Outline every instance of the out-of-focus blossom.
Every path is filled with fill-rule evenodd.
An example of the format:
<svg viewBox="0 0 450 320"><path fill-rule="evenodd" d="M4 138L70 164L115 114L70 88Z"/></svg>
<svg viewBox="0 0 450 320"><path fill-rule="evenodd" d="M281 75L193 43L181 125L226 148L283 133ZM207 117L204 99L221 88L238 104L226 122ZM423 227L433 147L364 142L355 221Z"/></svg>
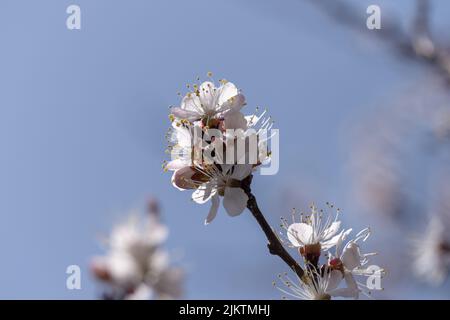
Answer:
<svg viewBox="0 0 450 320"><path fill-rule="evenodd" d="M180 296L183 273L180 268L171 266L168 253L162 247L168 235L168 228L161 223L157 214L151 212L143 218L138 213L132 212L126 221L114 227L107 241L108 251L106 255L95 257L92 262L92 271L95 277L108 285L109 289L105 294L105 298L120 299L176 298Z"/></svg>
<svg viewBox="0 0 450 320"><path fill-rule="evenodd" d="M424 233L413 240L414 247L413 248L413 270L418 278L435 286L442 284L447 277L450 266L450 238L444 221L442 221L438 216L433 216L430 221Z"/></svg>

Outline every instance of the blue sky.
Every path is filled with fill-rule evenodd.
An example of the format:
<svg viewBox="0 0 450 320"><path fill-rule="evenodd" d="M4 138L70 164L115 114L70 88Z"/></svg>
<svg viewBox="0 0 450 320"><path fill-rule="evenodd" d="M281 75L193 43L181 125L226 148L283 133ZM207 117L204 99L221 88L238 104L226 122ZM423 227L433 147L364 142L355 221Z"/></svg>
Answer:
<svg viewBox="0 0 450 320"><path fill-rule="evenodd" d="M186 298L277 298L281 295L271 285L277 273L287 271L285 265L266 252L264 237L248 212L236 218L229 218L222 208L218 217L209 227L202 224L209 208L191 202L189 193L176 191L170 184L170 175L161 170L166 145L164 135L169 125L167 106L179 103L178 91L183 91L186 84L211 71L219 78L229 79L242 89L248 100L247 112L251 113L256 106L267 107L280 130L281 152L279 173L274 176L256 176L253 188L262 209L275 227L280 216L288 216L290 207L331 201L343 208L346 222L362 226L367 223L353 210L345 165L348 160L350 128L379 107L379 103L419 81L425 72L421 66L402 62L375 39L365 38L331 22L307 1L168 1L44 0L40 1L4 0L0 3L0 148L0 250L3 259L0 271L0 298L51 298L66 299L95 298L100 290L87 271L90 257L101 252L97 239L131 208L142 206L148 196L153 195L161 201L165 221L171 229L168 249L182 253L182 263L187 269ZM68 291L65 286L65 269L70 263L82 266L82 291ZM377 1L383 9L396 14L406 22L411 15L411 1ZM74 2L82 9L82 30L70 31L65 27L66 8ZM396 297L441 296L439 291L415 290L415 283L391 290ZM450 4L440 0L435 23L438 30L443 30ZM370 1L359 1L364 24L364 4Z"/></svg>

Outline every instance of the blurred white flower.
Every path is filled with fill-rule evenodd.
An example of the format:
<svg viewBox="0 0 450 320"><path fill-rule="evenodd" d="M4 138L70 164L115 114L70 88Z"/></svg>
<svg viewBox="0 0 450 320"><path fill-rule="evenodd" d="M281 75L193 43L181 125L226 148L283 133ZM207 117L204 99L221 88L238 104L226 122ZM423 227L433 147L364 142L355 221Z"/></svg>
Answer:
<svg viewBox="0 0 450 320"><path fill-rule="evenodd" d="M413 270L418 278L435 286L441 285L447 277L450 265L450 243L445 224L439 217L433 216L430 221L427 228L424 233L414 239L413 240Z"/></svg>
<svg viewBox="0 0 450 320"><path fill-rule="evenodd" d="M230 115L235 112L238 112L245 104L245 97L239 91L234 84L225 80L221 80L221 85L217 88L214 83L209 81L205 81L199 85L193 85L193 92L188 92L182 100L180 107L172 107L171 112L174 117L187 120L192 122L195 121L202 120L204 125L209 126L211 121L224 117L226 121L232 121L225 118Z"/></svg>
<svg viewBox="0 0 450 320"><path fill-rule="evenodd" d="M158 214L147 214L145 220L139 218L138 213L132 213L126 221L116 226L107 240L109 250L107 254L103 256L95 257L92 262L92 271L97 278L108 284L111 290L106 296L113 299L129 299L149 297L156 298L177 298L181 294L182 270L171 266L167 252L161 247L168 235L168 229L159 220Z"/></svg>

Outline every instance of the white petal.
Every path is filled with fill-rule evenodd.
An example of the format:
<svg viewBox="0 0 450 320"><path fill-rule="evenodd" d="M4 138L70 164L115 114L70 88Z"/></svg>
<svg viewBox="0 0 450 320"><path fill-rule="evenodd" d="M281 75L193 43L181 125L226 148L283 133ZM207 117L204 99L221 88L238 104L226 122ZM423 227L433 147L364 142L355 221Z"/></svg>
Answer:
<svg viewBox="0 0 450 320"><path fill-rule="evenodd" d="M199 97L195 94L191 92L186 95L182 100L181 105L181 109L186 110L184 111L200 114L202 113L202 110L200 101Z"/></svg>
<svg viewBox="0 0 450 320"><path fill-rule="evenodd" d="M350 234L352 230L351 228L347 230L342 230L339 235L335 236L337 237L336 246L336 257L340 257L342 253L343 245L343 243L349 234ZM333 240L335 239L330 239Z"/></svg>
<svg viewBox="0 0 450 320"><path fill-rule="evenodd" d="M165 168L168 170L174 171L182 168L185 167L189 166L189 162L185 159L179 158L181 159L176 159L171 161L166 164Z"/></svg>
<svg viewBox="0 0 450 320"><path fill-rule="evenodd" d="M345 293L348 295L346 296L342 295L340 296L348 297L352 297L356 299L358 299L359 295L359 291L360 291L356 282L356 281L353 276L350 272L346 272L344 277L347 286L347 290Z"/></svg>
<svg viewBox="0 0 450 320"><path fill-rule="evenodd" d="M216 217L220 203L220 200L219 195L215 194L211 199L211 205L210 210L206 219L205 220L205 225L209 224L212 220Z"/></svg>
<svg viewBox="0 0 450 320"><path fill-rule="evenodd" d="M332 237L339 231L341 223L340 221L336 221L332 223L329 228L325 229L323 233L323 239L326 240L327 240Z"/></svg>
<svg viewBox="0 0 450 320"><path fill-rule="evenodd" d="M234 170L231 176L231 178L238 180L242 180L249 176L252 171L253 167L253 165L251 164L240 164L242 165L237 164L239 165L234 165L233 170Z"/></svg>
<svg viewBox="0 0 450 320"><path fill-rule="evenodd" d="M236 96L237 94L238 96L238 90L234 84L230 82L228 82L218 88L218 104L221 105L223 104L231 98Z"/></svg>
<svg viewBox="0 0 450 320"><path fill-rule="evenodd" d="M238 111L232 111L234 112L229 112L225 115L224 119L224 123L225 129L239 129L246 130L247 128L247 121L242 113Z"/></svg>
<svg viewBox="0 0 450 320"><path fill-rule="evenodd" d="M245 104L245 99L244 95L240 94L236 95L237 96L232 97L227 101L220 105L220 108L217 110L224 114L228 112L236 112L240 111Z"/></svg>
<svg viewBox="0 0 450 320"><path fill-rule="evenodd" d="M213 187L216 185L213 183L205 183L192 193L192 198L195 202L199 204L203 204L209 200L215 193L215 191L213 194Z"/></svg>
<svg viewBox="0 0 450 320"><path fill-rule="evenodd" d="M223 205L227 212L231 216L237 216L243 212L247 205L248 197L242 188L238 188L230 187L226 187L224 196Z"/></svg>
<svg viewBox="0 0 450 320"><path fill-rule="evenodd" d="M152 297L153 291L149 286L145 284L141 284L130 294L128 294L125 298L125 300L148 300Z"/></svg>
<svg viewBox="0 0 450 320"><path fill-rule="evenodd" d="M137 285L142 279L142 273L139 266L136 261L132 256L127 253L123 252L112 252L107 258L108 270L112 278L112 281L118 285L122 286L126 288L131 288Z"/></svg>
<svg viewBox="0 0 450 320"><path fill-rule="evenodd" d="M216 89L214 83L207 81L201 84L199 88L199 98L202 105L204 109L207 109L205 111L209 110L213 110L215 108L217 92L218 89Z"/></svg>
<svg viewBox="0 0 450 320"><path fill-rule="evenodd" d="M341 271L336 270L332 270L329 275L328 282L326 290L327 292L336 289L339 285L340 283L343 278Z"/></svg>
<svg viewBox="0 0 450 320"><path fill-rule="evenodd" d="M171 114L177 118L182 119L186 119L190 121L193 121L198 119L201 118L201 113L187 110L182 109L178 107L175 107L171 108Z"/></svg>
<svg viewBox="0 0 450 320"><path fill-rule="evenodd" d="M195 187L191 179L195 172L192 168L188 167L183 167L182 169L176 170L172 176L172 183L177 189L182 190L190 189L194 189Z"/></svg>
<svg viewBox="0 0 450 320"><path fill-rule="evenodd" d="M329 292L327 293L334 297L338 297L353 298L357 299L358 295L358 290L356 290L349 288L338 288L340 289L336 289Z"/></svg>
<svg viewBox="0 0 450 320"><path fill-rule="evenodd" d="M344 248L341 260L346 268L350 270L352 270L357 267L361 267L360 260L361 262L361 257L359 247L358 245L354 243L350 243L349 245Z"/></svg>
<svg viewBox="0 0 450 320"><path fill-rule="evenodd" d="M338 234L331 238L332 239L326 240L321 242L322 248L322 250L328 250L334 246L337 245L341 236L342 235Z"/></svg>
<svg viewBox="0 0 450 320"><path fill-rule="evenodd" d="M311 226L307 224L303 223L292 223L288 228L287 232L287 236L292 245L296 247L305 246L303 245L310 244L310 242L313 232L313 230Z"/></svg>
<svg viewBox="0 0 450 320"><path fill-rule="evenodd" d="M175 143L181 146L182 147L191 147L192 145L192 136L193 136L188 128L183 126L178 126L175 120L173 123L172 121L172 126L175 131L176 134L175 138Z"/></svg>

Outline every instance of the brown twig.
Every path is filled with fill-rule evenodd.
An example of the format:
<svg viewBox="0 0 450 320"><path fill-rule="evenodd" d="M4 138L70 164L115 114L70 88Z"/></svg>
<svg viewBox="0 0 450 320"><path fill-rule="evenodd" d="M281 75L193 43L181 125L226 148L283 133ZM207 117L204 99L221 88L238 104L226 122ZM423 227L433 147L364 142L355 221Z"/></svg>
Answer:
<svg viewBox="0 0 450 320"><path fill-rule="evenodd" d="M271 254L279 256L298 276L301 280L303 277L304 271L298 263L286 250L281 242L268 223L263 214L260 210L257 204L256 197L252 194L250 186L252 179L252 174L242 182L242 188L246 193L248 197L247 207L257 221L264 233L268 241L267 246Z"/></svg>
<svg viewBox="0 0 450 320"><path fill-rule="evenodd" d="M437 44L432 35L429 24L429 18L431 10L430 0L417 0L416 11L415 19L414 17L411 35L403 31L399 24L383 20L381 30L366 30L364 22L360 17L364 17L356 8L344 1L336 0L329 1L323 0L313 0L309 2L314 4L335 21L363 33L377 37L381 40L389 44L398 52L411 58L415 61L421 62L434 69L434 71L442 76L450 85L450 52L444 47Z"/></svg>

